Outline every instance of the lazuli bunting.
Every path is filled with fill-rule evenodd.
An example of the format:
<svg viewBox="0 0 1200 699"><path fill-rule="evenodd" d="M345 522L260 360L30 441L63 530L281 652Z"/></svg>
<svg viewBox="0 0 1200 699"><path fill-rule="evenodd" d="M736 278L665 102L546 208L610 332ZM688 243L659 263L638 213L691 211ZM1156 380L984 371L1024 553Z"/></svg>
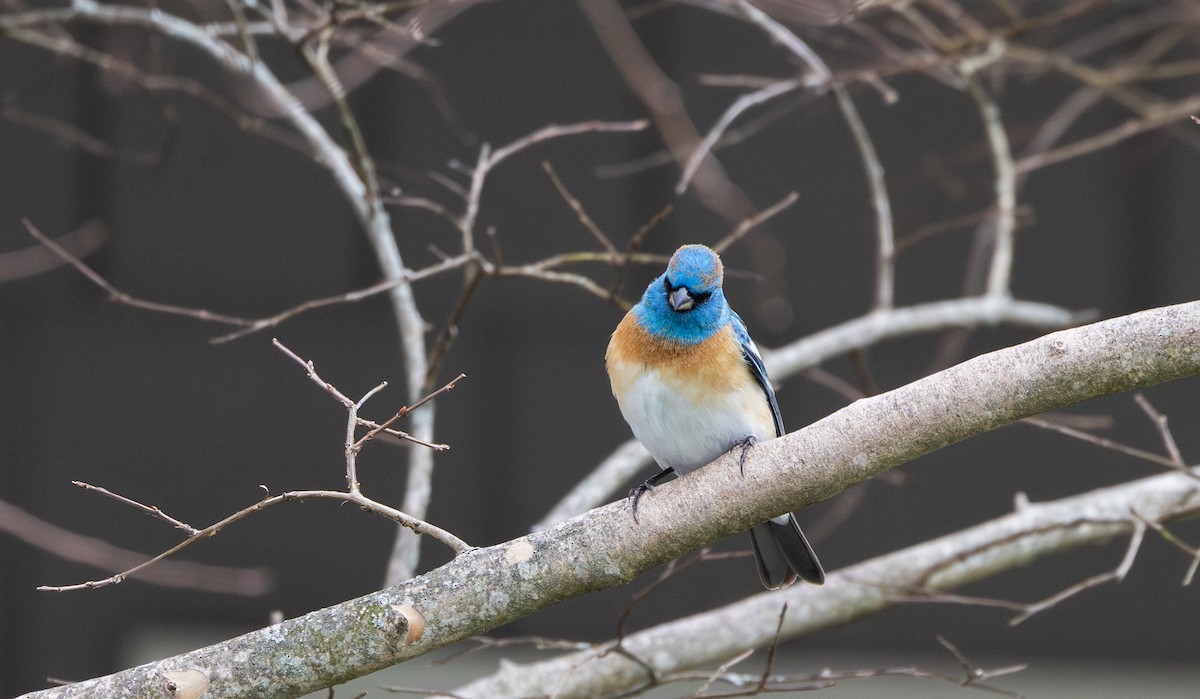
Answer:
<svg viewBox="0 0 1200 699"><path fill-rule="evenodd" d="M686 245L674 252L665 272L651 283L638 304L629 311L614 331L606 352L606 365L612 388L623 416L636 436L664 470L631 493L636 509L638 495L671 471L681 476L710 462L731 449L785 434L776 397L756 348L739 316L730 308L722 292L723 268L719 255L703 245ZM792 514L785 514L749 530L761 580L768 589L784 588L800 578L821 585L825 573Z"/></svg>

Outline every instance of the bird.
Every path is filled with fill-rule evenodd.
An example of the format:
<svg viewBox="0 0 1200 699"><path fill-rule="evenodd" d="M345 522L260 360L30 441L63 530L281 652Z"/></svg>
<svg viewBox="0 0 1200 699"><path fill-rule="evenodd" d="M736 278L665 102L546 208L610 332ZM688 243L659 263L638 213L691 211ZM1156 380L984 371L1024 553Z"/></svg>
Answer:
<svg viewBox="0 0 1200 699"><path fill-rule="evenodd" d="M683 245L672 256L664 272L650 283L639 302L628 311L612 334L605 356L606 368L619 409L634 434L663 470L629 492L635 521L638 498L672 472L679 478L739 446L745 452L752 444L785 434L778 403L761 357L741 318L729 305L723 293L723 265L718 254L702 244ZM825 581L823 568L791 512L755 526L749 531L760 578L766 589L782 589L801 579L819 585Z"/></svg>

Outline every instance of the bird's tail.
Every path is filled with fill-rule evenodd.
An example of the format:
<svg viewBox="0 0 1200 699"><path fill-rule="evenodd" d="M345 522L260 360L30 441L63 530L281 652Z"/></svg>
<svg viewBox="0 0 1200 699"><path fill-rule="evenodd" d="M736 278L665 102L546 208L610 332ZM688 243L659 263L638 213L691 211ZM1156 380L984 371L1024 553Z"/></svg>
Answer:
<svg viewBox="0 0 1200 699"><path fill-rule="evenodd" d="M756 562L763 585L768 589L779 589L789 586L799 578L814 584L822 584L825 580L825 573L815 553L805 537L793 515L788 514L783 522L773 520L754 526L750 531Z"/></svg>

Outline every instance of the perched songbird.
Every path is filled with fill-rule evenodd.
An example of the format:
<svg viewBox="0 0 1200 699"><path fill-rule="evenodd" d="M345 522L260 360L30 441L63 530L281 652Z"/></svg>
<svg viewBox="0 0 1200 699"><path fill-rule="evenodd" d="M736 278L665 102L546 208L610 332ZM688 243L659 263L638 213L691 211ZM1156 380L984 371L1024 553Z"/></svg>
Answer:
<svg viewBox="0 0 1200 699"><path fill-rule="evenodd" d="M605 355L612 390L623 415L635 435L664 470L631 493L636 517L636 497L671 471L681 476L706 464L735 447L781 436L784 431L776 397L756 348L739 316L730 308L722 292L723 266L717 254L703 245L684 245L673 254L665 272L650 284L639 303L630 310L614 331ZM818 585L824 582L824 571L792 514L787 514L753 527L750 532L760 576L768 590L791 585L799 577Z"/></svg>

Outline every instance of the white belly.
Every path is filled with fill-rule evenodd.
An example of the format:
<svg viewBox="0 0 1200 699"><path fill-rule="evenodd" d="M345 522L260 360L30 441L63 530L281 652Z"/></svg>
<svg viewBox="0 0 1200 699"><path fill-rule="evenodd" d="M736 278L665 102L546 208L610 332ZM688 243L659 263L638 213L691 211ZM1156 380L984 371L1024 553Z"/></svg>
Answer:
<svg viewBox="0 0 1200 699"><path fill-rule="evenodd" d="M623 366L622 370L631 372L631 389L618 399L621 412L635 435L663 469L673 468L680 476L708 463L751 435L761 442L776 437L773 417L765 395L749 375L745 388L697 397L698 392L668 380L657 369Z"/></svg>

